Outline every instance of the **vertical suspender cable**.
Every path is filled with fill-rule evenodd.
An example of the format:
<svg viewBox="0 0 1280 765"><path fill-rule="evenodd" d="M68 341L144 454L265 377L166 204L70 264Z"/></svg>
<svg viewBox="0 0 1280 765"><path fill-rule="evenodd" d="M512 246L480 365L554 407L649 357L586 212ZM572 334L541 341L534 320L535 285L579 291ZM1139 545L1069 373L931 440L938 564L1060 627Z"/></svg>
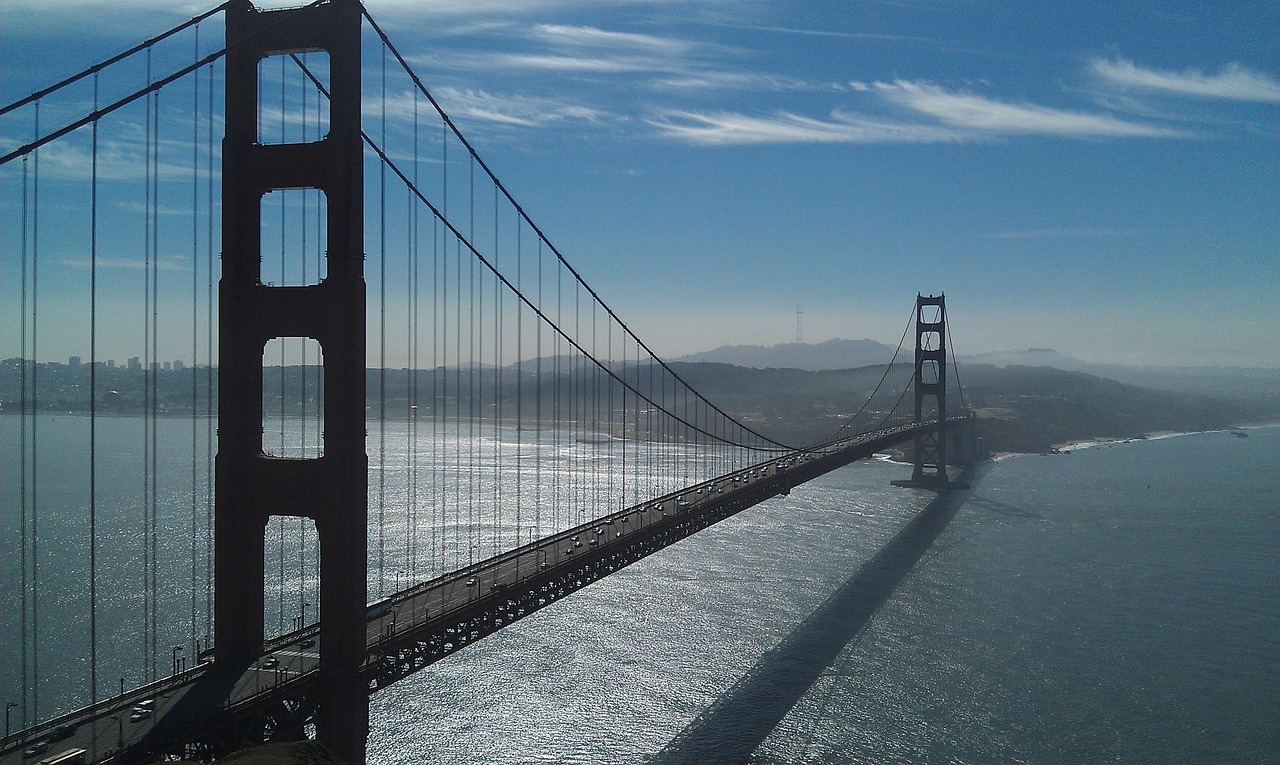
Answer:
<svg viewBox="0 0 1280 765"><path fill-rule="evenodd" d="M306 338L300 338L300 404L299 427L300 458L308 459L308 433L307 429L308 415L308 343ZM298 568L297 601L298 607L297 628L304 628L305 579L307 518L298 517ZM308 194L300 208L300 284L308 285L308 234L307 204ZM301 141L306 144L310 139L308 128L308 100L309 84L304 79L300 88ZM302 67L307 69L308 52L302 52ZM317 216L322 214L317 200ZM282 594L284 585L282 580Z"/></svg>
<svg viewBox="0 0 1280 765"><path fill-rule="evenodd" d="M559 333L553 333L553 394L552 421L556 430L554 442L556 459L553 463L552 509L553 513L552 525L558 533L561 529L561 507L560 490L562 474L566 472L561 460L560 438L563 425L561 407L562 393L566 386L562 377L561 354L561 337ZM556 326L563 326L563 280L557 268L556 272Z"/></svg>
<svg viewBox="0 0 1280 765"><path fill-rule="evenodd" d="M517 301L515 305L516 313L516 346L515 373L516 407L515 493L516 519L516 547L521 544L522 525L521 520L522 488L522 453L523 439L523 384L522 371L523 327L523 312L521 303ZM517 289L522 291L522 249L521 224L517 217L516 222L516 279ZM495 191L495 206L497 196Z"/></svg>
<svg viewBox="0 0 1280 765"><path fill-rule="evenodd" d="M500 327L502 318L501 285L500 280L494 278L494 305L493 309L494 329L494 373L492 383L494 391L493 444L493 504L491 513L493 529L492 536L492 554L496 556L500 547L498 531L500 527L499 511L501 500L502 473L500 462L500 448L499 425L502 412L501 396L502 378L502 367L501 358L502 348ZM495 187L494 200L494 239L493 250L495 267L498 260L499 251L498 242L498 194Z"/></svg>
<svg viewBox="0 0 1280 765"><path fill-rule="evenodd" d="M98 136L99 123L96 119L92 124L91 149L90 271L90 453L89 490L90 584L90 688L91 704L96 704L98 687L97 678L97 519L96 494L97 458L96 438L97 434L96 406L97 388L97 225ZM96 72L93 77L93 90L94 112L98 107L99 78Z"/></svg>
<svg viewBox="0 0 1280 765"><path fill-rule="evenodd" d="M158 635L159 631L158 584L158 512L159 464L158 425L159 403L159 295L159 217L160 125L160 91L154 93L155 108L152 115L153 123L153 160L151 209L152 241L153 250L151 263L153 296L151 301L152 353L151 401L153 409L151 421L151 455L152 463L151 480L152 484L151 499L151 626L152 666L158 666Z"/></svg>
<svg viewBox="0 0 1280 765"><path fill-rule="evenodd" d="M206 409L205 474L206 497L205 518L205 611L204 640L206 648L210 646L212 637L213 595L212 545L213 541L214 449L214 393L213 389L214 369L213 347L214 325L214 218L213 214L214 186L213 158L214 154L213 122L214 102L214 65L210 62L208 72L208 116L206 156L206 195L209 205L206 221L206 354L205 379Z"/></svg>
<svg viewBox="0 0 1280 765"><path fill-rule="evenodd" d="M606 378L604 383L607 387L606 403L610 437L607 444L608 475L609 479L608 484L609 490L606 495L609 500L609 507L616 507L615 496L615 475L614 440L613 433L616 427L615 414L616 403L614 399L615 386L611 378ZM610 368L615 367L615 360L613 352L613 323L611 318L606 317L607 339L607 357ZM625 472L623 472L621 486L623 496L625 500ZM621 459L625 460L625 439L621 441L622 453ZM621 422L625 423L625 415ZM625 436L625 433L619 434Z"/></svg>
<svg viewBox="0 0 1280 765"><path fill-rule="evenodd" d="M419 374L419 250L419 206L411 195L407 195L407 212L410 223L410 243L407 256L408 265L411 271L409 281L409 300L410 306L407 319L411 348L409 368L410 372L409 410L410 444L408 460L409 470L409 511L406 517L408 549L408 560L405 566L411 583L417 582L417 517L419 501L418 490L418 416L421 411L418 395ZM414 186L418 185L418 168L419 164L417 94L415 90L413 98L413 171Z"/></svg>
<svg viewBox="0 0 1280 765"><path fill-rule="evenodd" d="M456 551L460 560L464 552L461 548L465 547L468 563L474 562L470 556L470 541L471 527L469 514L464 534L462 520L463 498L463 471L469 462L463 462L462 405L464 392L462 379L463 361L463 317L462 266L461 243L455 240L454 254L455 270L455 392L455 437L456 450L455 464L459 466L455 478L455 529L460 538ZM467 399L467 412L470 413L471 402Z"/></svg>
<svg viewBox="0 0 1280 765"><path fill-rule="evenodd" d="M144 410L143 415L144 504L143 511L143 577L144 581L143 614L144 627L143 638L144 680L149 681L155 679L150 640L151 623L150 552L151 507L150 458L151 442L149 436L151 405L151 368L150 329L151 271L150 262L152 250L150 221L152 212L150 191L152 166L151 156L154 94L149 92L146 97L144 149L144 262L143 353L142 366ZM151 48L147 48L146 80L151 83Z"/></svg>
<svg viewBox="0 0 1280 765"><path fill-rule="evenodd" d="M191 286L191 413L191 508L189 623L188 645L193 662L199 661L195 651L197 628L197 586L198 490L198 377L197 350L198 346L199 208L199 143L200 81L198 72L193 76L192 129L192 193L191 248L192 277ZM199 26L195 26L194 57L199 59Z"/></svg>
<svg viewBox="0 0 1280 765"><path fill-rule="evenodd" d="M599 437L601 399L599 365L591 364L590 368L592 377L591 381L590 398L592 410L592 420L589 438L594 441ZM588 518L599 513L601 505L600 495L601 489L601 466L597 454L592 454L592 482L591 503ZM598 340L598 303L593 299L591 303L591 349L590 354L593 359L599 359ZM607 447L605 451L607 457L608 453Z"/></svg>
<svg viewBox="0 0 1280 765"><path fill-rule="evenodd" d="M323 434L325 394L324 390L325 380L323 362L323 348L318 348L316 357L314 427L316 442L315 449L318 454L323 447ZM327 231L327 202L323 209L318 209L315 218L315 279L318 284L327 273L326 235ZM318 605L319 557L318 533L313 524L308 523L304 549L309 538L312 548L317 552L311 556L311 582L315 582L315 601ZM324 126L324 94L317 92L315 102L315 126L317 138L321 137ZM311 586L304 583L304 591L300 605L300 623L306 625L306 609L310 604L307 600L311 593ZM312 617L319 621L319 607Z"/></svg>
<svg viewBox="0 0 1280 765"><path fill-rule="evenodd" d="M32 715L33 721L39 719L40 682L39 661L40 652L39 629L39 504L38 500L39 478L39 451L38 447L39 423L39 390L38 386L39 370L39 325L38 321L39 291L39 213L40 157L37 150L33 163L31 259L31 331L32 343L31 392L32 408L31 431L31 508L32 632L32 668L33 692ZM35 121L38 135L40 102L36 102Z"/></svg>
<svg viewBox="0 0 1280 765"><path fill-rule="evenodd" d="M20 276L21 288L20 311L20 359L19 382L20 389L19 460L20 515L21 623L21 707L20 714L25 728L30 721L28 705L28 696L32 685L29 681L29 638L28 631L31 593L28 586L28 485L27 481L28 467L27 430L29 404L28 371L30 364L27 355L28 325L27 320L28 288L28 222L29 218L28 181L28 159L25 155L22 160L21 241ZM39 104L37 100L35 109L38 115Z"/></svg>
<svg viewBox="0 0 1280 765"><path fill-rule="evenodd" d="M476 354L476 315L477 293L475 274L475 258L469 258L470 273L469 290L470 321L469 332L468 409L468 477L469 499L468 534L469 557L467 562L473 565L478 542L478 527L476 517L476 506L475 467L476 457L475 448L476 392L475 387L478 362ZM469 163L470 168L469 197L468 204L470 220L470 228L469 237L474 240L475 227L474 216L474 158L470 158ZM483 311L482 292L480 292L480 303L481 319ZM459 244L459 260L462 256L460 242Z"/></svg>
<svg viewBox="0 0 1280 765"><path fill-rule="evenodd" d="M277 580L276 589L277 635L284 633L284 569L286 553L285 546L285 516L277 516L275 522L277 541ZM284 338L277 338L279 346L279 456L287 458L286 443L286 378L287 374L286 357L286 342ZM287 286L287 199L289 192L282 190L278 192L280 207L280 287ZM288 116L286 100L286 57L279 56L280 143L285 144L288 138L287 133ZM301 206L305 209L305 197Z"/></svg>
<svg viewBox="0 0 1280 765"><path fill-rule="evenodd" d="M583 435L583 421L586 413L587 397L585 391L585 378L580 378L578 370L585 370L581 363L580 353L575 350L571 357L571 367L574 384L570 389L569 401L575 421L574 426L574 438L581 443ZM580 480L576 463L575 469L571 476L570 490L571 494L572 523L576 525L582 522L581 500L580 491L578 484ZM575 283L574 308L574 335L581 343L581 286ZM580 456L576 447L574 453L575 460Z"/></svg>
<svg viewBox="0 0 1280 765"><path fill-rule="evenodd" d="M542 461L543 457L542 396L543 369L542 334L543 327L541 321L535 320L535 424L535 529L535 535L539 538L543 536L541 509L542 509ZM538 243L537 269L538 273L537 288L539 310L545 310L543 299L543 253L541 239Z"/></svg>
<svg viewBox="0 0 1280 765"><path fill-rule="evenodd" d="M437 219L433 216L433 290L434 304L432 310L435 328L433 332L432 435L432 460L436 473L433 483L432 497L433 507L439 514L439 525L442 532L436 559L444 571L444 549L448 545L446 500L447 494L445 483L448 474L444 469L446 458L442 445L441 432L444 427L448 413L447 406L448 377L444 370L448 357L448 259L447 244L444 240L445 234ZM442 161L442 175L447 178L447 164ZM433 521L433 540L436 525ZM440 250L444 246L443 258ZM442 146L445 137L442 132Z"/></svg>
<svg viewBox="0 0 1280 765"><path fill-rule="evenodd" d="M380 175L379 198L379 235L380 239L379 266L379 293L380 297L379 314L379 472L378 509L379 515L378 540L379 596L386 595L385 556L385 479L387 462L386 457L386 268L387 257L386 236L386 162L379 164ZM381 63L381 131L383 144L386 144L386 49L383 45Z"/></svg>

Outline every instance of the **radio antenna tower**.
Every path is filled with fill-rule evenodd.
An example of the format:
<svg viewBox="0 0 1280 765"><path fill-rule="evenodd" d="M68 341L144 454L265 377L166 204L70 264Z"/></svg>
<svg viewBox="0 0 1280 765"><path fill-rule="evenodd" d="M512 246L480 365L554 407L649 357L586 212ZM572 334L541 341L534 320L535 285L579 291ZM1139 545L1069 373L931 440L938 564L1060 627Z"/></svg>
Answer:
<svg viewBox="0 0 1280 765"><path fill-rule="evenodd" d="M803 316L803 311L802 304L798 303L796 313L796 328L795 343L803 343L803 326L802 322Z"/></svg>

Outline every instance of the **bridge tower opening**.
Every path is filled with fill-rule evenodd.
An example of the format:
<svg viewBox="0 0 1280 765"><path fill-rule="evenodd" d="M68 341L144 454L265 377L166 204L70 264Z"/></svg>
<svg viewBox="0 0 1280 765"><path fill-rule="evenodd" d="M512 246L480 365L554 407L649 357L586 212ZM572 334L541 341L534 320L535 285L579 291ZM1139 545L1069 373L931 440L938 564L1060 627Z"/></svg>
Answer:
<svg viewBox="0 0 1280 765"><path fill-rule="evenodd" d="M368 696L359 674L365 655L367 496L367 456L365 450L365 284L363 270L363 152L361 140L361 12L357 0L340 0L294 9L262 11L245 0L235 0L226 7L226 122L223 148L222 273L219 290L219 403L215 490L215 655L217 663L240 667L262 655L264 644L264 537L270 516L306 517L314 521L320 547L321 653L317 737L347 763L364 763L368 726ZM309 458L266 454L263 441L263 357L265 344L277 338L310 338L323 351L323 454ZM323 52L329 57L329 131L320 140L270 143L260 132L260 63L264 58L307 52ZM262 209L264 196L281 190L309 189L324 196L327 237L324 278L304 285L273 285L263 276Z"/></svg>

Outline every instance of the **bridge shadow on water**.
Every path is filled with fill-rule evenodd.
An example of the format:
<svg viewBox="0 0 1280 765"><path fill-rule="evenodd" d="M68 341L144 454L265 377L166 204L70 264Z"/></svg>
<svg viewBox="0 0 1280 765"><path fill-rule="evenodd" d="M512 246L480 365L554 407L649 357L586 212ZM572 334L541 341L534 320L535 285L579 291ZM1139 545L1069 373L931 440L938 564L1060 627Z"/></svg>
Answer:
<svg viewBox="0 0 1280 765"><path fill-rule="evenodd" d="M851 641L855 639L931 547L970 496L969 488L938 494L914 519L773 649L766 653L746 674L649 761L654 765L681 765L699 763L744 763ZM962 480L975 485L988 468L983 464L969 470Z"/></svg>

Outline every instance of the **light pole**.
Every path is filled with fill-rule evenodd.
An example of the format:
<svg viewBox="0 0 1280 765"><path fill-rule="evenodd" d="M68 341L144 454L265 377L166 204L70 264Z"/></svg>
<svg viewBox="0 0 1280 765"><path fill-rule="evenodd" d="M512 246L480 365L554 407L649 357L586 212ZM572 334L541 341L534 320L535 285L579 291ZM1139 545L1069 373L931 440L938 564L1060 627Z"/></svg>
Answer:
<svg viewBox="0 0 1280 765"><path fill-rule="evenodd" d="M178 672L178 661L177 654L184 650L183 646L175 645L172 650L172 674L176 675Z"/></svg>
<svg viewBox="0 0 1280 765"><path fill-rule="evenodd" d="M109 718L116 721L118 726L117 749L124 749L123 732L123 721L121 716L117 715L113 715Z"/></svg>
<svg viewBox="0 0 1280 765"><path fill-rule="evenodd" d="M6 715L5 737L7 738L10 733L10 718L11 710L19 705L15 702L8 702L5 709Z"/></svg>

